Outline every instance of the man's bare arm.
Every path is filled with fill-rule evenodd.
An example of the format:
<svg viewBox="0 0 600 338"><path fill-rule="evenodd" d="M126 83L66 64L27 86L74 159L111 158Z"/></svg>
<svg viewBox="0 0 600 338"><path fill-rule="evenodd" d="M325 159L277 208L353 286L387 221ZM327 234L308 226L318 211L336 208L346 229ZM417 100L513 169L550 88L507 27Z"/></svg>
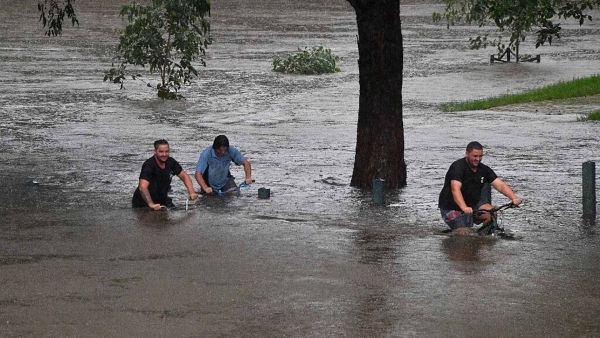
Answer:
<svg viewBox="0 0 600 338"><path fill-rule="evenodd" d="M196 180L202 189L206 194L211 194L213 193L212 189L204 179L201 173L197 171L196 171L194 175Z"/></svg>
<svg viewBox="0 0 600 338"><path fill-rule="evenodd" d="M503 181L499 178L496 178L491 184L496 190L511 200L511 201L514 205L518 205L521 204L522 200L518 197L514 193L510 187Z"/></svg>
<svg viewBox="0 0 600 338"><path fill-rule="evenodd" d="M252 173L251 165L249 161L245 159L242 164L244 168L245 174L245 181L247 184L251 184L252 182L252 178L251 171Z"/></svg>
<svg viewBox="0 0 600 338"><path fill-rule="evenodd" d="M189 197L192 201L198 197L195 191L194 190L193 183L190 177L186 172L182 170L178 176L183 182L185 186L188 191Z"/></svg>
<svg viewBox="0 0 600 338"><path fill-rule="evenodd" d="M160 210L161 208L160 204L156 204L152 199L151 195L148 188L150 183L150 182L144 179L140 179L138 187L141 195L143 199L147 204L148 206L154 210Z"/></svg>
<svg viewBox="0 0 600 338"><path fill-rule="evenodd" d="M462 185L461 181L456 180L452 180L451 183L451 190L453 198L454 201L463 212L467 214L472 214L473 212L472 208L471 208L467 206L461 191Z"/></svg>

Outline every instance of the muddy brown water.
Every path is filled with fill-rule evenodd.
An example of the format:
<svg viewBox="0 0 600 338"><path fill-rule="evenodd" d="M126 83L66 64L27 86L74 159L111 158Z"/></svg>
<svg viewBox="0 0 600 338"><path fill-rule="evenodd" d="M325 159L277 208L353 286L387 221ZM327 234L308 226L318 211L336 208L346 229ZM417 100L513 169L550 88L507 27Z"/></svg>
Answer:
<svg viewBox="0 0 600 338"><path fill-rule="evenodd" d="M37 23L36 1L0 1L0 148L2 152L0 206L0 337L597 337L600 333L600 241L596 225L581 221L581 163L599 160L599 123L579 123L576 116L599 107L550 105L509 107L491 111L440 113L439 103L510 93L596 73L599 63L598 22L577 26L565 23L563 39L548 47L521 52L542 55L542 63L488 65L490 50L468 51L465 37L478 31L473 27L447 28L431 23L431 12L444 7L424 1L402 2L405 68L403 93L408 187L388 194L386 206L372 206L370 193L349 187L353 163L358 103L358 76L355 16L346 1L221 1L213 4L212 25L215 40L197 83L184 91L186 101L161 102L140 83L127 83L125 91L102 81L102 71L109 67L121 22L115 14L125 1L76 1L81 27L68 27L61 38L47 38ZM252 161L256 183L239 198L202 198L187 211L137 212L128 208L142 162L151 155L151 143L159 137L170 140L173 156L192 174L199 152L223 132ZM525 201L522 208L505 212L502 221L522 237L517 241L444 235L435 202L449 162L462 156L465 144L475 138L486 146L485 160ZM273 56L318 44L329 48L340 57L341 73L322 76L291 76L270 72ZM179 206L185 205L185 190L175 181L172 196ZM257 199L258 187L271 188L271 199Z"/></svg>

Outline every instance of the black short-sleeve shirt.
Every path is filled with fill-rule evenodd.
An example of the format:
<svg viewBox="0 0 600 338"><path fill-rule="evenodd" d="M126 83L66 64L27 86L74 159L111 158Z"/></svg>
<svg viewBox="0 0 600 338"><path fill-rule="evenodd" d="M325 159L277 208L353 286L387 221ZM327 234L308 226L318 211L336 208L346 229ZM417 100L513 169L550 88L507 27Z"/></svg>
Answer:
<svg viewBox="0 0 600 338"><path fill-rule="evenodd" d="M168 193L170 189L172 176L178 176L183 170L180 164L173 158L169 157L165 163L165 168L163 169L159 167L154 157L154 155L143 163L139 179L147 180L150 183L148 188L153 201L162 205L170 204ZM138 187L134 193L132 203L134 207L140 207L147 206L140 193L139 188Z"/></svg>
<svg viewBox="0 0 600 338"><path fill-rule="evenodd" d="M475 207L481 199L481 192L485 183L492 183L497 177L494 171L489 167L481 163L478 165L477 169L474 173L469 166L465 158L462 158L452 163L446 175L444 185L439 195L438 208L445 210L459 210L458 206L454 201L451 190L451 181L455 180L462 183L461 191L464 199L468 207Z"/></svg>

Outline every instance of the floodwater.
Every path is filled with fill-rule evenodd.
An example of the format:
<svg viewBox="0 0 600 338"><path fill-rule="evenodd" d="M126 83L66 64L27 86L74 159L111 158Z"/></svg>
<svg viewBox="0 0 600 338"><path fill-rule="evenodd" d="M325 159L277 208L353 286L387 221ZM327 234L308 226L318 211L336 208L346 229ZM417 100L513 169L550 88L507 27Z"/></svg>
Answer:
<svg viewBox="0 0 600 338"><path fill-rule="evenodd" d="M510 93L596 73L600 62L600 23L565 24L561 39L552 46L530 51L531 37L521 53L542 54L542 63L487 64L493 50L469 51L466 38L478 32L478 27L447 28L431 23L431 11L444 9L433 1L403 1L401 9L405 50L403 91L408 187L387 194L387 206L372 206L370 192L349 188L353 163L358 105L358 76L355 15L345 0L270 1L224 0L213 3L212 22L214 41L199 79L183 92L185 101L162 102L141 83L127 83L125 91L102 81L103 70L108 68L122 23L117 14L124 1L76 1L81 27L66 27L62 38L45 38L37 20L36 1L0 1L0 124L2 161L0 165L0 337L597 337L600 333L600 235L594 221L581 220L581 163L600 160L598 123L577 122L578 115L599 108L592 106L525 105L488 111L440 113L439 103ZM252 161L255 183L238 198L202 198L187 211L148 212L129 209L142 161L151 156L152 142L160 137L170 140L173 157L192 175L199 152L223 133ZM435 204L448 164L463 155L467 141L478 140L487 148L485 160L525 201L523 207L506 211L503 223L519 234L520 241L446 235ZM321 76L291 76L270 72L273 56L321 44L340 57L341 73ZM187 194L177 180L172 193L175 203L183 207ZM271 188L271 199L257 199L258 187ZM493 200L503 204L504 198L494 193Z"/></svg>

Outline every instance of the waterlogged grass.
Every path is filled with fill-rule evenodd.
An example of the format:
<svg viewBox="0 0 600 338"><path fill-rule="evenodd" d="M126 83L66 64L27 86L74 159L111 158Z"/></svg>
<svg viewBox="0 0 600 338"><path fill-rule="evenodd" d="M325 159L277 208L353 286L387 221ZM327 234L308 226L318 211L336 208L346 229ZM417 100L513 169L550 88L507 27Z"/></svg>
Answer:
<svg viewBox="0 0 600 338"><path fill-rule="evenodd" d="M600 111L595 111L590 113L578 116L577 120L580 121L600 121Z"/></svg>
<svg viewBox="0 0 600 338"><path fill-rule="evenodd" d="M600 94L600 75L594 75L590 77L577 79L567 82L563 82L518 94L509 94L485 99L460 102L454 102L443 104L441 108L443 112L450 112L472 110L483 110L496 107L514 104L527 103L555 100L564 100L572 98L591 96Z"/></svg>
<svg viewBox="0 0 600 338"><path fill-rule="evenodd" d="M298 48L298 53L284 57L276 57L273 62L273 71L285 73L298 74L318 74L339 72L340 68L335 65L339 61L339 57L333 54L330 49L325 49L322 47L313 47L311 50Z"/></svg>

